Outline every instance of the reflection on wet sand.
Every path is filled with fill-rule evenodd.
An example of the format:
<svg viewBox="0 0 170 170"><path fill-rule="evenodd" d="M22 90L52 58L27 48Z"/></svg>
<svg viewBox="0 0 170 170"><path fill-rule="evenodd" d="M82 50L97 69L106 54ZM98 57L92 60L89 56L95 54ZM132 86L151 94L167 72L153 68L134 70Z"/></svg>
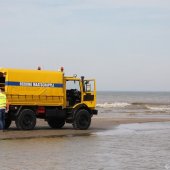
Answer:
<svg viewBox="0 0 170 170"><path fill-rule="evenodd" d="M39 170L76 170L74 169L83 170L114 170L112 169L121 170L147 170L164 170L167 166L170 160L170 154L169 150L170 146L169 142L170 136L170 126L169 122L163 122L161 123L140 123L112 126L109 131L105 129L100 130L94 127L86 133L74 131L66 128L67 134L55 137L46 137L27 139L0 140L0 146L1 150L0 155L1 165L1 169L6 170L14 169L15 170L26 170L30 169ZM8 133L16 133L16 130L12 130ZM42 131L40 130L35 130L36 134ZM51 130L42 130L43 133ZM63 133L63 130L56 132Z"/></svg>
<svg viewBox="0 0 170 170"><path fill-rule="evenodd" d="M68 125L66 126L62 129L57 130L53 129L50 129L46 123L44 121L40 120L38 122L36 129L31 131L21 131L17 130L14 124L14 122L10 129L2 133L0 133L0 138L1 140L18 139L22 139L41 138L45 138L43 137L50 138L60 137L69 136L80 136L89 135L95 132L101 131L105 131L111 129L113 129L113 127L118 125L120 124L135 123L154 122L161 122L170 121L170 118L140 118L136 117L126 118L128 117L120 118L101 118L95 117L97 118L93 118L91 127L87 130L74 130L71 125Z"/></svg>

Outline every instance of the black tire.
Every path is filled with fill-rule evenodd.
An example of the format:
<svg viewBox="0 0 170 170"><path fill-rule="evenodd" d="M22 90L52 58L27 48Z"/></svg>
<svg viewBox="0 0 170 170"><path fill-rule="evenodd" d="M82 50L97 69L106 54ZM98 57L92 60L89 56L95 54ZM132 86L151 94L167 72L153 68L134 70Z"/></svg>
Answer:
<svg viewBox="0 0 170 170"><path fill-rule="evenodd" d="M88 129L91 123L91 116L89 112L87 110L83 109L82 110L78 110L74 118L73 122L73 126L75 129L84 130Z"/></svg>
<svg viewBox="0 0 170 170"><path fill-rule="evenodd" d="M5 121L5 129L8 129L10 126L12 122L13 121L9 118L6 118Z"/></svg>
<svg viewBox="0 0 170 170"><path fill-rule="evenodd" d="M54 129L61 129L65 124L65 120L61 119L48 119L47 121L49 126Z"/></svg>
<svg viewBox="0 0 170 170"><path fill-rule="evenodd" d="M34 128L36 124L36 116L34 111L29 109L23 109L20 113L20 114L16 120L15 122L18 129L23 130L30 130L34 129Z"/></svg>

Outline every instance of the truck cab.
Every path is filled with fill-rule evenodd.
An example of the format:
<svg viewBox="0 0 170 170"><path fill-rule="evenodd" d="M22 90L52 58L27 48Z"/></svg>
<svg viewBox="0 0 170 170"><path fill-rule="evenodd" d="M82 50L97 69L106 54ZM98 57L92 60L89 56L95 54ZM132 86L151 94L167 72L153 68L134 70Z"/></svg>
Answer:
<svg viewBox="0 0 170 170"><path fill-rule="evenodd" d="M89 108L94 109L96 105L96 84L95 79L91 79L87 80L83 78L85 77L77 78L67 77L65 78L66 90L66 107L76 107L77 104L84 104L88 106Z"/></svg>

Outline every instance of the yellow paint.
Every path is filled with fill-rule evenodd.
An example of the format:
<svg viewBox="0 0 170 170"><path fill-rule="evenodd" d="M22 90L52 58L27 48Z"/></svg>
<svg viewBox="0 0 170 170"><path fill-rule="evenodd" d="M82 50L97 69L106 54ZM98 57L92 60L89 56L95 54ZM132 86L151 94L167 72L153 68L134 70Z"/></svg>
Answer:
<svg viewBox="0 0 170 170"><path fill-rule="evenodd" d="M28 70L8 69L1 69L0 72L2 72L6 74L6 82L5 89L8 100L8 102L12 105L28 105L59 106L63 106L64 100L63 101L64 95L64 91L63 87L53 87L54 83L55 84L63 85L63 81L64 77L62 72L53 71L33 70ZM13 82L13 85L9 84ZM16 86L15 83L19 83ZM9 83L8 85L6 84Z"/></svg>

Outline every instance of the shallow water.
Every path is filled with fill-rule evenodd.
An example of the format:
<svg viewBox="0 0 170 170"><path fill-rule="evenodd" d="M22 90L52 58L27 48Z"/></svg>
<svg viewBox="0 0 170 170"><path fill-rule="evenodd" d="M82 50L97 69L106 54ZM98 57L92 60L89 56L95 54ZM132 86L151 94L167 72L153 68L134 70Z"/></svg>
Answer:
<svg viewBox="0 0 170 170"><path fill-rule="evenodd" d="M127 116L136 115L141 116L145 115L146 116L151 115L156 113L158 115L170 115L170 92L98 92L97 95L97 108L102 114L111 116Z"/></svg>
<svg viewBox="0 0 170 170"><path fill-rule="evenodd" d="M170 123L145 123L143 124L131 124L116 126L111 130L92 133L85 136L69 136L53 138L25 139L21 140L4 140L0 141L0 164L2 170L28 170L32 169L37 170L41 169L44 170L76 170L74 169L81 170L163 170L170 169Z"/></svg>

